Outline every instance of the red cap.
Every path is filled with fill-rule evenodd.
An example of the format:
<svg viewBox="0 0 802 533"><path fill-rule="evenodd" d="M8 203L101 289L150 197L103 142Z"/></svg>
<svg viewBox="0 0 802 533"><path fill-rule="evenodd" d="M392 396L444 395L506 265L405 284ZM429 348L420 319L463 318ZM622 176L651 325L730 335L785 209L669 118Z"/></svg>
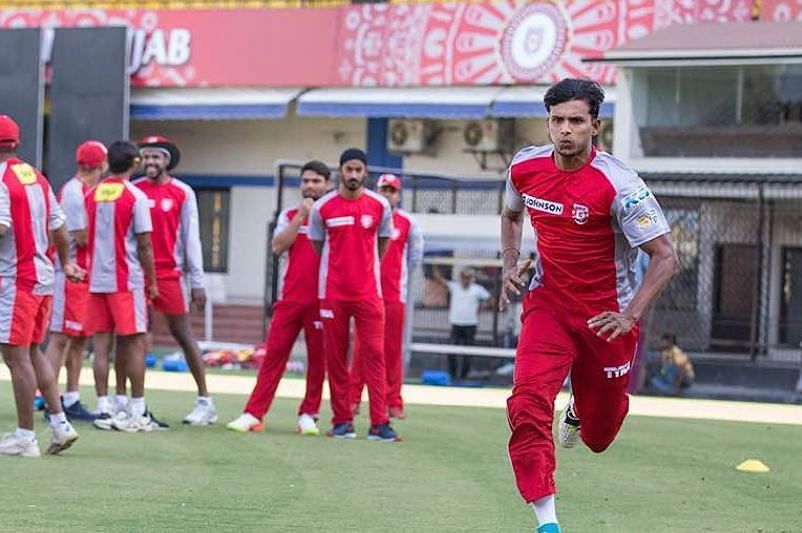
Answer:
<svg viewBox="0 0 802 533"><path fill-rule="evenodd" d="M19 128L16 122L10 117L6 115L0 115L0 144L5 145L16 145L20 143Z"/></svg>
<svg viewBox="0 0 802 533"><path fill-rule="evenodd" d="M107 157L107 149L101 142L93 140L88 140L81 144L76 151L76 161L79 165L91 168L95 168L101 166Z"/></svg>
<svg viewBox="0 0 802 533"><path fill-rule="evenodd" d="M377 184L377 188L387 187L391 187L397 191L401 191L401 178L393 174L384 174L379 177Z"/></svg>

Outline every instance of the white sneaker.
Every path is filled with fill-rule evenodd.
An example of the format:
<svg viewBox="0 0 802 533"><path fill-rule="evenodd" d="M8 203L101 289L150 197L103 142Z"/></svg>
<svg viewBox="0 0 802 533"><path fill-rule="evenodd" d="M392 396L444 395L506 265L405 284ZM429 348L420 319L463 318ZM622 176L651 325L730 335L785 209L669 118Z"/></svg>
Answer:
<svg viewBox="0 0 802 533"><path fill-rule="evenodd" d="M128 411L123 410L112 413L102 413L93 421L93 425L97 428L103 430L109 431L114 430L113 422L117 419L124 419L129 416Z"/></svg>
<svg viewBox="0 0 802 533"><path fill-rule="evenodd" d="M51 440L46 453L55 455L69 448L80 437L69 421L55 426L51 425L50 428Z"/></svg>
<svg viewBox="0 0 802 533"><path fill-rule="evenodd" d="M129 433L142 432L149 432L153 431L150 418L147 414L143 415L137 415L125 413L112 419L112 428L116 430Z"/></svg>
<svg viewBox="0 0 802 533"><path fill-rule="evenodd" d="M560 412L558 426L558 440L561 446L565 448L573 448L580 440L580 420L574 416L573 409L574 400L572 395L567 406Z"/></svg>
<svg viewBox="0 0 802 533"><path fill-rule="evenodd" d="M3 434L0 440L0 455L15 456L20 456L30 458L37 458L41 456L41 452L36 437L32 440L22 439L17 436L15 432Z"/></svg>
<svg viewBox="0 0 802 533"><path fill-rule="evenodd" d="M210 404L205 404L197 403L191 413L190 413L183 419L183 423L195 426L203 426L215 423L218 419L218 417L214 405L210 400Z"/></svg>
<svg viewBox="0 0 802 533"><path fill-rule="evenodd" d="M227 429L243 433L263 431L264 425L259 419L248 413L243 413L237 418L226 425Z"/></svg>
<svg viewBox="0 0 802 533"><path fill-rule="evenodd" d="M302 435L315 436L319 435L320 431L316 419L310 415L305 413L300 415L297 426L298 431Z"/></svg>

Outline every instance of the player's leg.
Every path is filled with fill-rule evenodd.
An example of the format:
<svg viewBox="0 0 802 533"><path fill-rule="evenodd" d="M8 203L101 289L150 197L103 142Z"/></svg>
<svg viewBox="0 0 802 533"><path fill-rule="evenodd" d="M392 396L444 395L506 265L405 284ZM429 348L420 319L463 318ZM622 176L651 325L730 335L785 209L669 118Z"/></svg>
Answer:
<svg viewBox="0 0 802 533"><path fill-rule="evenodd" d="M554 401L568 373L576 353L576 347L560 317L556 316L555 307L541 297L539 290L526 296L522 328L517 350L512 393L507 402L507 412L511 433L508 447L509 454L518 490L526 502L532 503L540 526L556 522L554 503L555 486L554 477L556 462L552 430L554 418Z"/></svg>
<svg viewBox="0 0 802 533"><path fill-rule="evenodd" d="M360 343L357 336L355 336L353 346L350 368L351 405L352 410L355 416L359 414L359 410L363 392L365 385L363 362Z"/></svg>
<svg viewBox="0 0 802 533"><path fill-rule="evenodd" d="M264 416L270 408L280 381L286 369L287 362L296 339L302 327L302 306L288 302L277 302L274 307L266 338L266 355L259 369L255 386L248 400L242 415L227 425L228 429L241 432L254 431L259 431L263 429L262 421Z"/></svg>
<svg viewBox="0 0 802 533"><path fill-rule="evenodd" d="M51 365L57 383L58 381L61 367L65 363L67 347L69 343L69 337L68 337L62 333L51 330L47 347L44 355Z"/></svg>
<svg viewBox="0 0 802 533"><path fill-rule="evenodd" d="M398 302L385 302L385 331L384 347L386 374L388 411L391 418L403 419L406 417L401 392L403 381L403 341L406 307L404 303Z"/></svg>
<svg viewBox="0 0 802 533"><path fill-rule="evenodd" d="M319 435L318 421L325 375L325 356L323 346L323 326L320 318L319 305L316 301L314 304L305 306L303 313L303 323L304 333L307 350L307 366L305 395L298 411L299 418L298 425L299 432L303 435Z"/></svg>
<svg viewBox="0 0 802 533"><path fill-rule="evenodd" d="M45 354L51 364L56 377L56 381L58 381L61 366L64 364L65 353L69 339L65 333L67 316L67 281L65 275L61 272L56 272L54 278L54 290L50 329L50 336Z"/></svg>
<svg viewBox="0 0 802 533"><path fill-rule="evenodd" d="M355 302L355 328L361 348L362 356L362 365L369 396L371 426L367 436L371 440L393 441L401 440L389 424L387 405L386 381L387 377L384 353L384 305L381 300Z"/></svg>
<svg viewBox="0 0 802 533"><path fill-rule="evenodd" d="M601 339L581 322L576 324L575 337L580 340L580 350L571 373L574 401L574 413L581 423L580 434L583 441L592 451L599 453L603 451L613 442L628 412L629 400L627 389L629 384L631 365L637 348L638 334L637 328L629 333L611 342Z"/></svg>
<svg viewBox="0 0 802 533"><path fill-rule="evenodd" d="M328 375L332 410L333 414L332 422L333 426L328 435L337 438L355 438L356 434L353 425L353 415L350 404L350 385L347 355L349 344L349 324L351 316L350 304L342 301L322 300L320 306L320 314L323 324L324 350Z"/></svg>
<svg viewBox="0 0 802 533"><path fill-rule="evenodd" d="M80 378L83 362L83 357L87 343L87 336L80 336L70 337L67 345L65 365L67 376L67 383L63 399L63 403L65 412L70 420L75 420L92 421L97 417L87 410L82 403L80 399Z"/></svg>
<svg viewBox="0 0 802 533"><path fill-rule="evenodd" d="M82 368L84 351L87 343L87 332L88 322L87 317L89 292L87 283L64 282L63 291L59 291L58 282L53 299L53 317L51 321L51 343L53 331L65 337L66 343L63 360L67 373L67 386L61 399L68 419L73 420L93 421L95 416L86 409L80 401L80 392L79 381ZM60 368L54 365L55 376L57 384ZM51 363L55 363L53 355L46 354ZM64 275L57 273L57 279ZM52 349L48 346L48 352ZM57 319L58 314L62 315Z"/></svg>

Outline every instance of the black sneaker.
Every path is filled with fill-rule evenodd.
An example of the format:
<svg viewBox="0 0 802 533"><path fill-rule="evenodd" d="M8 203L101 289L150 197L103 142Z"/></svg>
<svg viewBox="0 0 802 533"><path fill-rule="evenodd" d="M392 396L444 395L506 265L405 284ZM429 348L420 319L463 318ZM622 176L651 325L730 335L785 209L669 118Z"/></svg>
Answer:
<svg viewBox="0 0 802 533"><path fill-rule="evenodd" d="M343 439L356 439L356 432L353 423L349 422L347 423L341 423L335 424L331 430L327 432L327 435L334 438Z"/></svg>
<svg viewBox="0 0 802 533"><path fill-rule="evenodd" d="M401 441L400 437L391 426L389 422L379 425L372 425L368 433L367 438L372 441L390 442Z"/></svg>
<svg viewBox="0 0 802 533"><path fill-rule="evenodd" d="M98 416L92 413L85 408L80 401L79 401L63 409L67 417L70 421L76 421L93 422Z"/></svg>
<svg viewBox="0 0 802 533"><path fill-rule="evenodd" d="M165 422L159 420L154 416L152 412L146 410L146 416L149 416L151 421L151 426L154 431L160 431L169 430L170 428L169 424Z"/></svg>

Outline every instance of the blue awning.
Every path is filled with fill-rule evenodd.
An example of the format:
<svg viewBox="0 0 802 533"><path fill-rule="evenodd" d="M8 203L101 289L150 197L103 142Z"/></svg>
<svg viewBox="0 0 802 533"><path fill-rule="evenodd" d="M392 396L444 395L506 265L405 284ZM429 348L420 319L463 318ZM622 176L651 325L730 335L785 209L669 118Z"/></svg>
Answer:
<svg viewBox="0 0 802 533"><path fill-rule="evenodd" d="M256 119L280 119L286 115L289 103L300 93L301 89L221 88L187 88L149 89L133 89L130 102L130 118L142 120L233 120Z"/></svg>
<svg viewBox="0 0 802 533"><path fill-rule="evenodd" d="M488 117L494 97L503 89L499 87L417 87L415 88L327 88L313 89L301 95L298 100L297 113L302 116L350 117L434 118L439 119L476 119Z"/></svg>
<svg viewBox="0 0 802 533"><path fill-rule="evenodd" d="M490 116L497 117L547 117L548 113L543 102L543 98L548 87L540 86L534 86L526 87L519 86L504 88L493 101ZM600 109L600 118L611 118L614 112L616 93L614 88L605 87L605 100Z"/></svg>

